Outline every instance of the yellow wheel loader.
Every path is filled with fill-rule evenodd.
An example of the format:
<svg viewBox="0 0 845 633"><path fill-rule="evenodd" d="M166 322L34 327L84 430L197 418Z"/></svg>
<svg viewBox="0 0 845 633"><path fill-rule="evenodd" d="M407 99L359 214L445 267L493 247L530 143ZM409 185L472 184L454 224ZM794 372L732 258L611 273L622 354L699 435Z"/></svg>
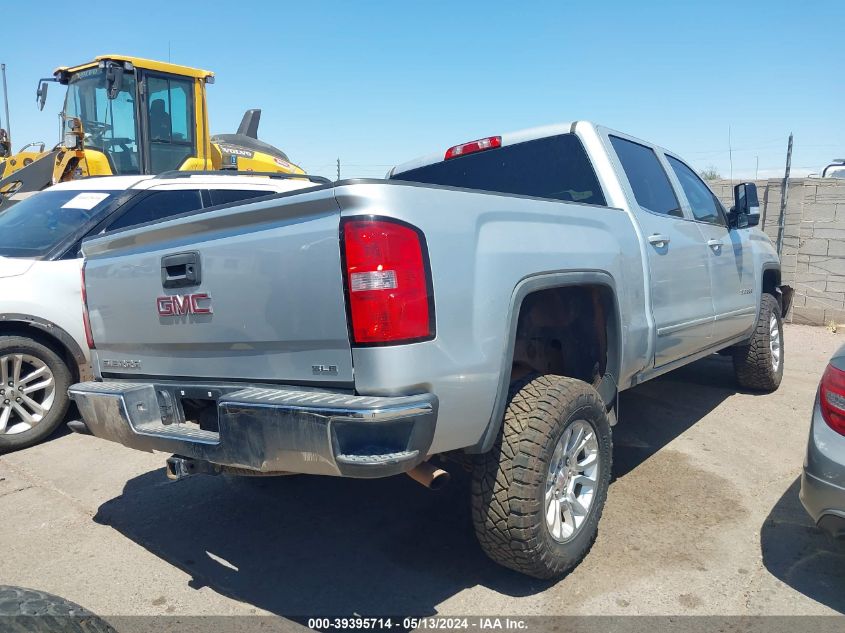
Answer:
<svg viewBox="0 0 845 633"><path fill-rule="evenodd" d="M191 171L224 170L305 174L280 149L256 139L261 110L247 110L236 134L209 135L205 86L214 82L214 74L209 71L122 55L107 55L78 66L57 68L52 77L39 80L37 98L40 109L44 108L49 82L56 82L67 87L61 118L61 141L51 151L44 151L44 144L35 152L32 144L13 155L7 134L0 129L0 209L58 182L92 176L154 174L175 170Z"/></svg>

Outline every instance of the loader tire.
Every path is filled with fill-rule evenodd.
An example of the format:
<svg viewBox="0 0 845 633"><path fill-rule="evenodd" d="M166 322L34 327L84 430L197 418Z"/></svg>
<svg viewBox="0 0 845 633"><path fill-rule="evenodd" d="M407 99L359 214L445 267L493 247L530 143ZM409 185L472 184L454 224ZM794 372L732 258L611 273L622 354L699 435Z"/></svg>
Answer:
<svg viewBox="0 0 845 633"><path fill-rule="evenodd" d="M770 392L776 391L782 381L784 362L783 328L779 305L775 297L769 294L762 294L759 313L752 336L747 344L733 348L733 362L736 378L741 387L755 391Z"/></svg>
<svg viewBox="0 0 845 633"><path fill-rule="evenodd" d="M587 554L595 539L611 476L612 445L611 430L603 401L593 387L576 379L552 375L533 375L512 385L501 431L491 451L476 458L473 469L471 502L474 527L482 549L495 562L527 575L542 579L557 578L572 570ZM574 511L569 498L578 500L578 511ZM563 460L568 454L570 463L564 465ZM569 507L568 523L564 505ZM574 448L567 452L567 442ZM573 531L567 533L566 523Z"/></svg>

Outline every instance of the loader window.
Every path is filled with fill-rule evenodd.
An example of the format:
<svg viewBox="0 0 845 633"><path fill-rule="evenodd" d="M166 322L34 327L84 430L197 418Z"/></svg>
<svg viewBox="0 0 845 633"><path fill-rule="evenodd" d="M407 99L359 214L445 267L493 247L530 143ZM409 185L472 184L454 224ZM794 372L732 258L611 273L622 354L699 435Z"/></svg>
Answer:
<svg viewBox="0 0 845 633"><path fill-rule="evenodd" d="M81 120L84 132L84 144L86 148L103 152L108 158L115 175L132 174L140 174L140 166L137 141L137 126L135 105L136 81L132 73L124 73L120 91L114 100L107 99L107 89L104 69L93 68L77 73L69 80L65 103L64 113L66 117L76 117Z"/></svg>
<svg viewBox="0 0 845 633"><path fill-rule="evenodd" d="M179 168L186 158L194 155L193 112L193 86L191 81L168 77L150 76L148 82L147 116L149 124L151 173L158 173Z"/></svg>

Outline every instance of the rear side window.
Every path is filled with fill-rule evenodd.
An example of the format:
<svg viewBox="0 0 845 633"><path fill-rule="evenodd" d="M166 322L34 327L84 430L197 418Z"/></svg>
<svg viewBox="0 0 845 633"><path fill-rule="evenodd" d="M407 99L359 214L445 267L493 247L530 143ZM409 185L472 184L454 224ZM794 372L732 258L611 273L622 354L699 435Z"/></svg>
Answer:
<svg viewBox="0 0 845 633"><path fill-rule="evenodd" d="M579 139L574 134L563 134L488 150L414 169L394 175L392 179L430 184L450 186L600 205L606 205L605 199L592 166Z"/></svg>
<svg viewBox="0 0 845 633"><path fill-rule="evenodd" d="M609 137L627 177L637 202L640 206L652 212L678 217L684 217L681 208L667 175L653 150L645 146L614 136Z"/></svg>
<svg viewBox="0 0 845 633"><path fill-rule="evenodd" d="M665 156L676 175L687 198L694 216L697 220L714 224L723 224L720 207L715 196L701 179L686 165L680 161L670 156Z"/></svg>
<svg viewBox="0 0 845 633"><path fill-rule="evenodd" d="M218 190L212 189L210 192L212 206L220 205L244 200L257 197L273 195L275 191L257 190Z"/></svg>
<svg viewBox="0 0 845 633"><path fill-rule="evenodd" d="M169 191L157 191L145 196L108 226L108 231L126 228L144 223L162 220L180 214L203 208L200 190L171 190Z"/></svg>

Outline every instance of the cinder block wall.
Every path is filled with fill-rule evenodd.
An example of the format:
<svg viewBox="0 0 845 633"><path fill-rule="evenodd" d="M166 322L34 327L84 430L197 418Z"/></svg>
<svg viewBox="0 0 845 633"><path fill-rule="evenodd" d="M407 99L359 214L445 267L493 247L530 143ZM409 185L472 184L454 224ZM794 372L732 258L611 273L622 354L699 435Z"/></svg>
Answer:
<svg viewBox="0 0 845 633"><path fill-rule="evenodd" d="M845 181L834 179L790 179L785 219L782 259L782 281L796 289L789 321L822 326L830 322L845 323ZM776 242L782 179L756 180L761 207L761 226L772 240ZM737 181L719 180L708 183L728 209L733 203L733 186Z"/></svg>

